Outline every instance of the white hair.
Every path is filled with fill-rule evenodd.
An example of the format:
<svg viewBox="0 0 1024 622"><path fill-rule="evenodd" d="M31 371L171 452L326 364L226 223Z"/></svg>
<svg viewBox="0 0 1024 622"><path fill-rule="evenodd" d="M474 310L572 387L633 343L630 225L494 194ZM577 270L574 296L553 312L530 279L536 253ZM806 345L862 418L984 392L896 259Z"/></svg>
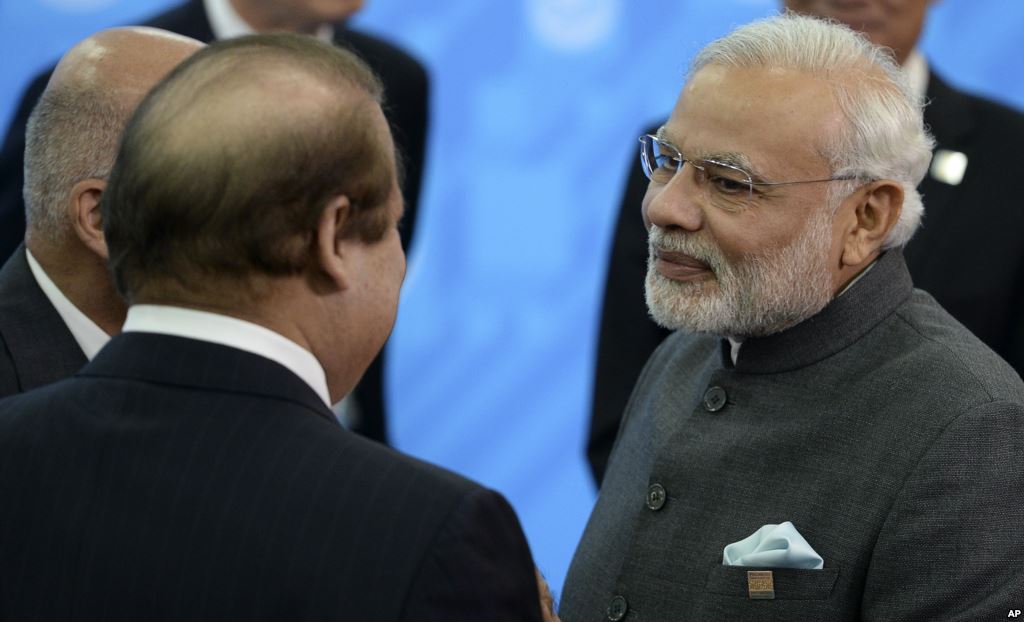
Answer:
<svg viewBox="0 0 1024 622"><path fill-rule="evenodd" d="M903 247L919 226L923 211L922 199L916 189L928 168L934 143L923 124L923 98L915 94L889 50L872 44L866 37L838 23L792 13L786 13L751 23L706 46L691 63L690 76L709 64L737 68L789 69L817 76L828 83L848 124L846 131L837 136L826 137L820 147L835 176L855 176L860 180L890 179L899 182L905 193L900 217L884 241L882 248ZM832 183L828 193L829 204L835 207L857 186L857 181Z"/></svg>
<svg viewBox="0 0 1024 622"><path fill-rule="evenodd" d="M26 209L27 235L58 243L71 233L71 225L66 211L69 192L76 183L88 178L106 179L111 171L121 133L131 110L114 95L95 85L49 85L30 115L26 131L23 197Z"/></svg>
<svg viewBox="0 0 1024 622"><path fill-rule="evenodd" d="M651 318L663 328L735 337L765 336L784 330L819 312L834 297L830 269L821 259L827 255L831 242L831 214L825 209L812 214L801 233L788 245L730 261L710 236L661 228L652 224L649 230L650 253L645 284L645 298ZM679 252L703 262L713 270L715 278L696 282L675 281L664 276L657 270L655 249Z"/></svg>

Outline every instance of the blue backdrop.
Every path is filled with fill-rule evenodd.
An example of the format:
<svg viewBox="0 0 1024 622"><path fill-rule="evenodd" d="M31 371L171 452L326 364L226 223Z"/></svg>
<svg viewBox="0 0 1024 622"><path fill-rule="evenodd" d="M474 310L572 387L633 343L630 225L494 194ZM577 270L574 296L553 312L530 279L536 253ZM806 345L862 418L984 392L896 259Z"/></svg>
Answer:
<svg viewBox="0 0 1024 622"><path fill-rule="evenodd" d="M540 566L558 591L596 495L583 456L601 290L617 202L642 129L671 111L688 59L705 43L734 26L777 10L777 0L372 0L355 21L361 28L394 40L421 58L431 72L433 92L430 143L421 215L395 332L390 343L391 433L399 448L473 477L505 493L517 508ZM943 0L933 7L922 44L934 67L954 83L1024 108L1024 4L1015 0ZM76 41L101 27L135 21L173 4L174 0L0 0L0 127L4 127L26 81Z"/></svg>

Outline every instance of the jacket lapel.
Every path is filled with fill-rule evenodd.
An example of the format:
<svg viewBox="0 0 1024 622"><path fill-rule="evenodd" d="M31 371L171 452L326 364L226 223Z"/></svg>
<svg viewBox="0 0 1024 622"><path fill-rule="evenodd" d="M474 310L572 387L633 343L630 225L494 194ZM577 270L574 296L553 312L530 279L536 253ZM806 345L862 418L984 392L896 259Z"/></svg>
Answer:
<svg viewBox="0 0 1024 622"><path fill-rule="evenodd" d="M57 311L38 285L29 267L23 243L0 271L0 335L10 355L18 377L19 391L26 391L70 377L87 362L85 355Z"/></svg>

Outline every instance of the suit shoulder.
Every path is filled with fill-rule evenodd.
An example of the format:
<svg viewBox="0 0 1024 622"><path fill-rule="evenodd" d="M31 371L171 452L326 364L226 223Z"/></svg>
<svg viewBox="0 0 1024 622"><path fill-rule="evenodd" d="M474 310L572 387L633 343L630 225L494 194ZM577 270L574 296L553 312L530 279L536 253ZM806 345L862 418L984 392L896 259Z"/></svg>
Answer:
<svg viewBox="0 0 1024 622"><path fill-rule="evenodd" d="M924 385L943 393L951 391L956 393L960 402L966 407L984 401L1005 401L1024 406L1024 383L1013 368L938 304L931 295L916 289L913 295L897 311L896 316L911 331L910 344L896 359L906 374L927 374ZM907 362L914 358L918 359L920 364Z"/></svg>
<svg viewBox="0 0 1024 622"><path fill-rule="evenodd" d="M380 467L378 472L382 482L389 484L400 482L417 481L421 486L431 489L431 494L454 501L469 493L484 490L483 486L447 469L399 452L391 448L350 432L341 430L338 434L344 434L351 450L359 453L361 459Z"/></svg>
<svg viewBox="0 0 1024 622"><path fill-rule="evenodd" d="M416 58L400 47L381 38L356 30L346 29L338 37L339 42L348 46L358 52L377 59L384 59L405 67L423 70L423 65Z"/></svg>
<svg viewBox="0 0 1024 622"><path fill-rule="evenodd" d="M345 30L336 37L336 42L353 51L368 62L375 71L380 74L388 89L403 88L426 88L427 72L422 63L406 51L396 45L374 36L354 30Z"/></svg>
<svg viewBox="0 0 1024 622"><path fill-rule="evenodd" d="M1017 145L1024 140L1024 113L1008 105L981 95L964 91L952 86L933 74L934 87L930 88L929 96L933 99L925 110L925 117L941 147L948 141L955 147L979 150L994 150L1018 157Z"/></svg>
<svg viewBox="0 0 1024 622"><path fill-rule="evenodd" d="M961 92L961 94L978 115L979 123L990 126L996 126L1005 128L1018 136L1024 135L1024 113L1006 104L974 94Z"/></svg>
<svg viewBox="0 0 1024 622"><path fill-rule="evenodd" d="M190 0L158 14L144 21L143 25L161 29L197 39L204 42L214 41L214 35L201 0Z"/></svg>

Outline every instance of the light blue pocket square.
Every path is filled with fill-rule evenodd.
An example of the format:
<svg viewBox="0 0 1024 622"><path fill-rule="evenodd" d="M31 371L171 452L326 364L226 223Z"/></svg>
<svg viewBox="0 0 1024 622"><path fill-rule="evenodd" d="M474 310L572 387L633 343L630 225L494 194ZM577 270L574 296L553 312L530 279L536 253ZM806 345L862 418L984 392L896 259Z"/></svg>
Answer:
<svg viewBox="0 0 1024 622"><path fill-rule="evenodd" d="M777 525L769 524L762 527L749 537L726 546L723 551L723 564L731 566L744 566L774 568L823 569L823 560L799 533L790 521Z"/></svg>

